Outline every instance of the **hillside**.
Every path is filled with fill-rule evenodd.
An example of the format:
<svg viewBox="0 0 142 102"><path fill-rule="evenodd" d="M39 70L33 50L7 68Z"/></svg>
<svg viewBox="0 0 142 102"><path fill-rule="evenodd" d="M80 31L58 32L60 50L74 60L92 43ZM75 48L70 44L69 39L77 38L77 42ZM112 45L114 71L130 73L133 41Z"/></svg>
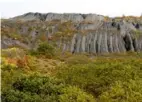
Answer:
<svg viewBox="0 0 142 102"><path fill-rule="evenodd" d="M38 42L39 41L43 41L54 42L58 48L62 49L63 52L68 51L74 53L79 53L84 52L96 54L97 53L124 53L128 51L134 51L138 52L142 51L142 18L140 17L124 17L120 18L116 17L117 18L111 18L99 15L93 14L60 14L50 13L46 14L34 13L28 13L26 14L2 21L2 48L6 48L10 46L18 46L26 48L26 49L35 48Z"/></svg>
<svg viewBox="0 0 142 102"><path fill-rule="evenodd" d="M1 70L1 98L2 102L142 102L142 17L135 17L131 16L127 17L118 17L112 18L100 15L92 14L60 14L50 13L46 14L36 13L29 13L12 18L8 19L3 19L1 23Z"/></svg>

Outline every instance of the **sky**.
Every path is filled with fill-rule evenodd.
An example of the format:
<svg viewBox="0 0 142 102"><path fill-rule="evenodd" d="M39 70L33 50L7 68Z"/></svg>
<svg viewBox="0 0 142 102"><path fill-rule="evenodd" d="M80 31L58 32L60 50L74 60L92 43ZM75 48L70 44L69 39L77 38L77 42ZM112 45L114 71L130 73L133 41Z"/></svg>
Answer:
<svg viewBox="0 0 142 102"><path fill-rule="evenodd" d="M0 0L0 12L1 18L8 18L24 14L24 13L31 12L50 13L48 12L59 13L85 13L83 14L89 13L93 13L102 15L107 16L113 17L125 15L126 16L132 15L135 16L140 16L142 13L142 0Z"/></svg>

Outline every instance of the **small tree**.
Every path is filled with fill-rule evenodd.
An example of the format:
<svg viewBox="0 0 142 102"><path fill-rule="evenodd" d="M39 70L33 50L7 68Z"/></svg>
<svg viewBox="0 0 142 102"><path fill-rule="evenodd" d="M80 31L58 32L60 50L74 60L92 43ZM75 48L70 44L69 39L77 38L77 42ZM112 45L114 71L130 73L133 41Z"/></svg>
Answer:
<svg viewBox="0 0 142 102"><path fill-rule="evenodd" d="M37 49L37 53L40 55L45 55L45 56L50 58L55 55L55 48L51 45L50 45L46 42L42 42L44 43L41 43Z"/></svg>

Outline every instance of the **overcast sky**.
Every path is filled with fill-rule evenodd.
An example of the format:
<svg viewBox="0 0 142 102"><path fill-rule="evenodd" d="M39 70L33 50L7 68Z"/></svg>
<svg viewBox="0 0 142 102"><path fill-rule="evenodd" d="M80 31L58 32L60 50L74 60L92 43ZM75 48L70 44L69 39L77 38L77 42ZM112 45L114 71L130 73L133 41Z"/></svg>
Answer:
<svg viewBox="0 0 142 102"><path fill-rule="evenodd" d="M112 17L116 16L129 15L140 16L142 13L142 0L0 0L0 7L1 17L4 18L15 17L13 16L21 15L28 12L37 12L46 13L50 12L59 13L94 13Z"/></svg>

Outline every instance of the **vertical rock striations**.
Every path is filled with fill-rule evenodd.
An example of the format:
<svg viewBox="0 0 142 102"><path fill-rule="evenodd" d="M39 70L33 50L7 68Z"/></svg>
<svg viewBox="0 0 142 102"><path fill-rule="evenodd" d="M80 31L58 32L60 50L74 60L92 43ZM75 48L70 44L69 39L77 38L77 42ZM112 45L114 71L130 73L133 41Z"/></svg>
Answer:
<svg viewBox="0 0 142 102"><path fill-rule="evenodd" d="M44 39L44 40L48 39L49 43L53 41L55 41L59 48L63 50L63 52L68 51L72 52L73 53L80 53L84 52L96 54L118 53L124 53L128 51L133 51L131 52L138 51L138 52L142 51L142 24L141 19L137 18L133 20L125 20L125 18L108 18L100 15L92 14L88 14L66 13L62 14L54 13L48 13L44 14L38 13L28 13L23 15L15 17L10 19L12 21L6 22L4 23L6 24L2 24L2 30L5 34L10 36L13 37L9 34L13 33L15 34L16 32L7 32L7 28L11 29L15 29L11 31L15 31L18 30L18 35L19 33L21 37L28 37L28 43L26 47L26 45L19 42L10 38L8 38L2 37L2 48L6 48L10 46L14 46L16 45L25 47L34 48L35 45L37 45L37 41L39 37ZM25 21L23 22L14 22L17 20ZM45 36L40 37L40 35L44 35L45 33ZM140 20L141 21L136 21L136 20ZM9 41L6 39L10 39ZM62 38L67 38L65 39Z"/></svg>
<svg viewBox="0 0 142 102"><path fill-rule="evenodd" d="M78 53L85 52L95 54L99 54L116 53L125 53L127 51L142 51L142 37L138 38L134 37L133 34L128 33L123 36L120 33L120 31L113 31L105 29L101 29L103 30L98 30L93 32L86 35L80 34L75 34L72 38L70 42L71 44L70 48L72 53Z"/></svg>

